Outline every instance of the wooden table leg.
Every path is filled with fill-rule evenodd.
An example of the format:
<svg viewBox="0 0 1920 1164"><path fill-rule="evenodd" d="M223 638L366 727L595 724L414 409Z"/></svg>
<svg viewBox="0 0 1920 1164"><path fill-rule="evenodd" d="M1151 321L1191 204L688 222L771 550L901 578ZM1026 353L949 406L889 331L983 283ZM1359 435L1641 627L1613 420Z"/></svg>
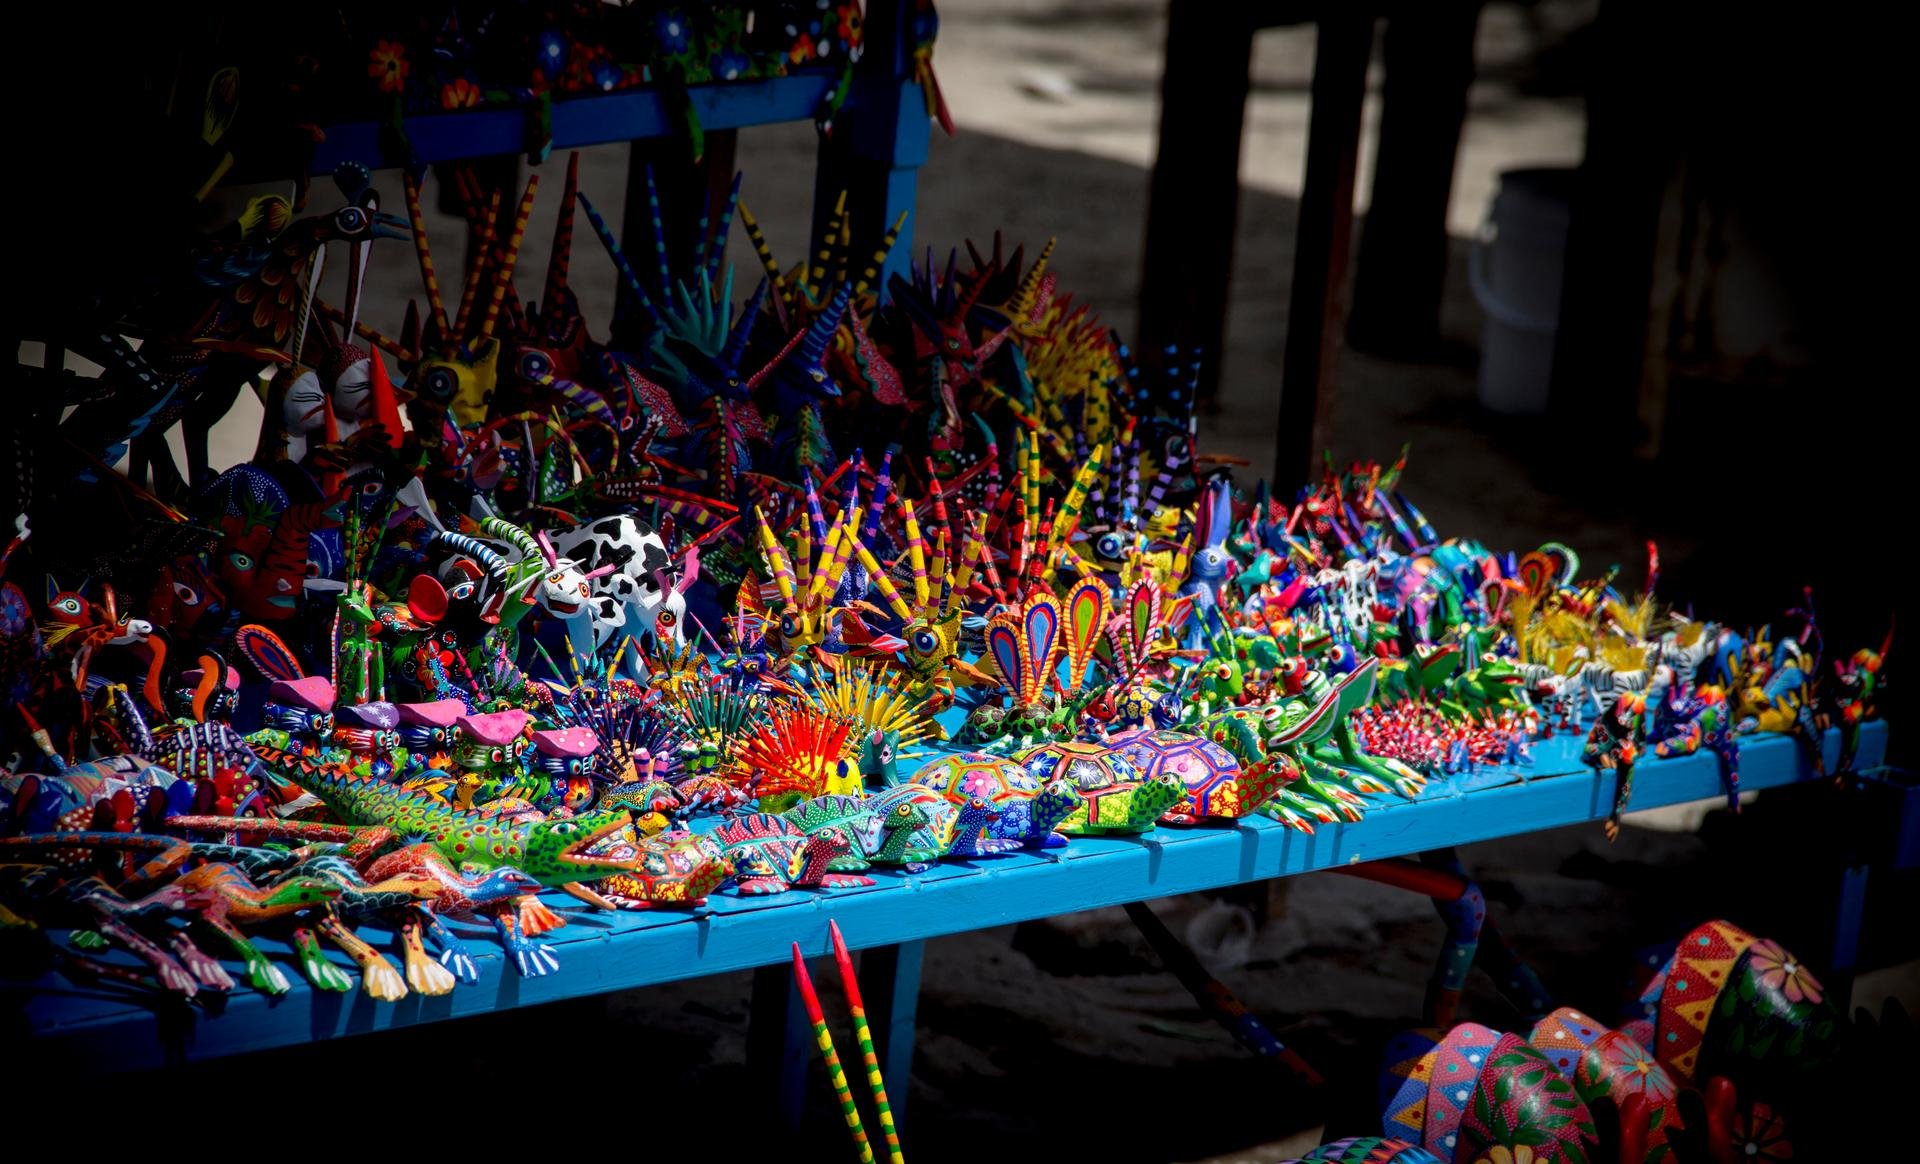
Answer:
<svg viewBox="0 0 1920 1164"><path fill-rule="evenodd" d="M1410 6L1390 16L1383 36L1384 76L1381 119L1369 208L1355 258L1348 343L1356 349L1399 355L1429 352L1439 339L1439 316L1448 256L1447 216L1468 93L1474 74L1474 39L1479 10L1478 0L1441 0L1433 5Z"/></svg>
<svg viewBox="0 0 1920 1164"><path fill-rule="evenodd" d="M1273 480L1279 497L1291 498L1295 488L1311 480L1314 453L1331 408L1344 311L1342 301L1347 274L1355 181L1366 74L1373 41L1373 18L1367 15L1343 14L1324 18L1318 26L1304 186L1301 199L1281 387Z"/></svg>
<svg viewBox="0 0 1920 1164"><path fill-rule="evenodd" d="M869 949L860 954L860 984L890 1106L897 1128L904 1128L906 1106L910 1091L918 996L925 942L917 941Z"/></svg>
<svg viewBox="0 0 1920 1164"><path fill-rule="evenodd" d="M659 267L647 185L647 172L650 166L659 199L670 273L675 280L690 276L696 240L696 228L702 215L717 216L734 173L738 131L717 130L706 133L706 148L701 162L691 160L685 140L675 137L642 140L632 142L621 232L621 248L651 296ZM623 323L617 341L631 341L629 319L637 319L638 306L623 283L617 290L616 320Z"/></svg>
<svg viewBox="0 0 1920 1164"><path fill-rule="evenodd" d="M1140 303L1139 338L1142 357L1153 361L1168 345L1200 350L1203 356L1196 396L1204 401L1217 394L1237 220L1240 157L1254 27L1251 20L1194 0L1171 0L1169 14L1158 145L1150 186Z"/></svg>
<svg viewBox="0 0 1920 1164"><path fill-rule="evenodd" d="M845 191L851 223L850 267L856 278L903 210L909 214L878 278L882 289L892 274L908 274L911 258L918 173L928 156L931 127L924 91L915 80L910 40L911 0L880 0L867 6L866 53L855 69L849 97L832 134L821 141L818 158L809 262L818 250L841 193Z"/></svg>
<svg viewBox="0 0 1920 1164"><path fill-rule="evenodd" d="M785 963L757 968L754 972L747 1045L747 1063L756 1096L774 1096L777 1127L789 1131L799 1129L804 1109L807 1067L812 1053L813 1039L790 967Z"/></svg>

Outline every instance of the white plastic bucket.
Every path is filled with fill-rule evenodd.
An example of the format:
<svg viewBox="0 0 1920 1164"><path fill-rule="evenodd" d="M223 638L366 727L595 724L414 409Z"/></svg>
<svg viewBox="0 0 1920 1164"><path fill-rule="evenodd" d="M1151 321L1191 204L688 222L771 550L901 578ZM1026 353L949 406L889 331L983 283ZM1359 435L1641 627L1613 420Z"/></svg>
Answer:
<svg viewBox="0 0 1920 1164"><path fill-rule="evenodd" d="M1469 275L1471 288L1484 313L1478 391L1482 404L1491 411L1514 415L1537 415L1546 412L1564 275L1574 171L1566 168L1527 168L1503 172L1486 221L1470 252Z"/></svg>

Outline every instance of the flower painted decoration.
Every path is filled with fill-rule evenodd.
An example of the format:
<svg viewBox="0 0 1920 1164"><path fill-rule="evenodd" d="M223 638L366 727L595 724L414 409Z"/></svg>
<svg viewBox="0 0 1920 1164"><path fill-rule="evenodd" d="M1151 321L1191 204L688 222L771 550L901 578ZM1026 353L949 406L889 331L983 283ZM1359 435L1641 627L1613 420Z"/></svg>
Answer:
<svg viewBox="0 0 1920 1164"><path fill-rule="evenodd" d="M478 107L483 103L483 97L480 87L466 77L456 77L441 88L441 107L450 110Z"/></svg>
<svg viewBox="0 0 1920 1164"><path fill-rule="evenodd" d="M690 27L687 13L679 7L668 7L659 12L655 21L655 29L658 45L664 54L673 55L686 52L690 43Z"/></svg>
<svg viewBox="0 0 1920 1164"><path fill-rule="evenodd" d="M1635 1086L1652 1102L1660 1104L1672 1101L1676 1094L1676 1087L1672 1079L1645 1048L1630 1038L1622 1036L1605 1038L1596 1043L1594 1049L1607 1078L1615 1080L1613 1086L1618 1087L1625 1083Z"/></svg>
<svg viewBox="0 0 1920 1164"><path fill-rule="evenodd" d="M1756 1101L1750 1109L1736 1114L1733 1126L1732 1148L1735 1159L1744 1161L1771 1162L1789 1161L1795 1158L1794 1149L1784 1120L1766 1103Z"/></svg>
<svg viewBox="0 0 1920 1164"><path fill-rule="evenodd" d="M1823 998L1821 986L1809 970L1790 953L1771 940L1761 939L1750 948L1749 959L1761 983L1770 988L1780 991L1789 1002L1796 1003L1807 1002L1818 1004Z"/></svg>
<svg viewBox="0 0 1920 1164"><path fill-rule="evenodd" d="M373 79L379 91L386 94L398 94L403 91L410 71L410 64L407 58L405 45L402 41L381 39L369 53L367 69L368 76Z"/></svg>

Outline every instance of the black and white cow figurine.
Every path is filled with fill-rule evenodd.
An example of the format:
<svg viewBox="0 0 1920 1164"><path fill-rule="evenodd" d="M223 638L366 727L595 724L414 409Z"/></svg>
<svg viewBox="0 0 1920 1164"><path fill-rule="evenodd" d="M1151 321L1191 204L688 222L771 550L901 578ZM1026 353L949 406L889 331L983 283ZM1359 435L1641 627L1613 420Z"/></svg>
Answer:
<svg viewBox="0 0 1920 1164"><path fill-rule="evenodd" d="M583 572L590 574L610 565L613 571L591 579L594 645L597 650L623 633L641 641L648 635L676 645L682 642L686 614L685 589L692 581L690 570L675 578L673 561L661 536L652 527L630 515L613 515L550 536L556 551L578 563Z"/></svg>

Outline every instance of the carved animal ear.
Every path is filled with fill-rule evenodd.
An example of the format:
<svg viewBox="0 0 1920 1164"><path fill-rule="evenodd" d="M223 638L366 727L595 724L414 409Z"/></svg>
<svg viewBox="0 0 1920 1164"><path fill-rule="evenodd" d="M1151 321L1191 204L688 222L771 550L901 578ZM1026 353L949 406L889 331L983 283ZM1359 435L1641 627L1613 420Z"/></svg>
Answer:
<svg viewBox="0 0 1920 1164"><path fill-rule="evenodd" d="M1003 611L991 618L985 637L987 652L1004 683L1017 698L1023 698L1027 687L1025 656L1022 650L1022 636L1019 618L1010 611Z"/></svg>
<svg viewBox="0 0 1920 1164"><path fill-rule="evenodd" d="M1153 582L1143 579L1131 586L1126 597L1126 608L1123 613L1129 658L1132 665L1137 666L1145 662L1151 647L1154 627L1157 616L1160 599L1158 588Z"/></svg>
<svg viewBox="0 0 1920 1164"><path fill-rule="evenodd" d="M698 544L688 547L685 557L683 569L680 577L673 585L674 592L683 594L698 580L700 558Z"/></svg>
<svg viewBox="0 0 1920 1164"><path fill-rule="evenodd" d="M1077 693L1084 682L1088 663L1109 615L1108 605L1109 593L1105 583L1095 578L1089 578L1076 585L1067 597L1068 622L1066 647L1069 693Z"/></svg>
<svg viewBox="0 0 1920 1164"><path fill-rule="evenodd" d="M1026 653L1027 680L1030 690L1024 694L1028 701L1036 700L1052 678L1061 645L1061 614L1058 601L1050 592L1036 592L1027 599L1022 615Z"/></svg>
<svg viewBox="0 0 1920 1164"><path fill-rule="evenodd" d="M1232 521L1232 498L1231 489L1225 482L1217 482L1211 496L1212 508L1208 543L1217 546L1223 546L1230 532Z"/></svg>
<svg viewBox="0 0 1920 1164"><path fill-rule="evenodd" d="M50 573L46 578L46 596L45 600L49 605L64 589Z"/></svg>

